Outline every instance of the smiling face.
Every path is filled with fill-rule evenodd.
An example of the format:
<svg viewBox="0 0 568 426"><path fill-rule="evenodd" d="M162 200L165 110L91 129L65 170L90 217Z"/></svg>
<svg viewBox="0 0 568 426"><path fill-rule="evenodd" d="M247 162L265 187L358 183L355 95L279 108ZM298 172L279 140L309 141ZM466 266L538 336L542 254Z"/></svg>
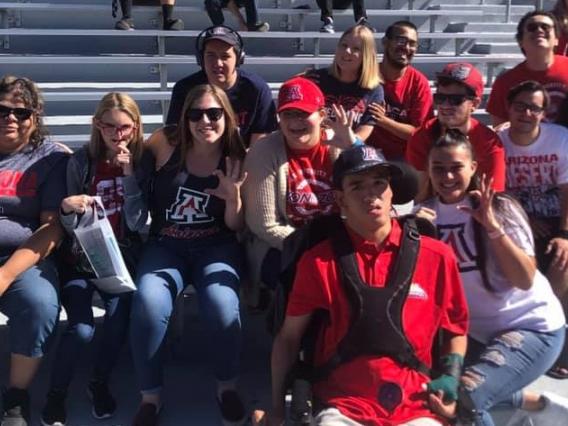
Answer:
<svg viewBox="0 0 568 426"><path fill-rule="evenodd" d="M335 62L341 71L351 74L356 73L358 74L362 64L363 48L363 41L357 33L351 32L351 33L344 35L338 43L335 54Z"/></svg>
<svg viewBox="0 0 568 426"><path fill-rule="evenodd" d="M558 44L558 37L555 30L555 25L553 21L550 17L543 15L535 15L531 17L524 23L522 36L519 43L521 48L524 52L525 56L529 57L531 54L535 54L544 51L551 54Z"/></svg>
<svg viewBox="0 0 568 426"><path fill-rule="evenodd" d="M458 95L462 97L463 101L456 105L447 99L442 102L436 102L436 106L438 113L438 119L442 125L448 128L461 128L467 125L472 114L479 103L478 99L472 97L465 86L459 83L451 83L446 85L439 85L436 91L437 94L444 95Z"/></svg>
<svg viewBox="0 0 568 426"><path fill-rule="evenodd" d="M222 41L213 39L209 41L205 44L203 56L203 66L209 83L225 89L232 87L236 81L237 56L234 48L230 45Z"/></svg>
<svg viewBox="0 0 568 426"><path fill-rule="evenodd" d="M312 113L307 112L294 108L290 108L280 112L279 115L281 131L288 146L293 149L309 149L320 143L321 133L321 125L325 115L324 110L318 110Z"/></svg>
<svg viewBox="0 0 568 426"><path fill-rule="evenodd" d="M112 156L118 152L121 145L125 147L133 140L137 127L137 123L133 120L129 114L119 109L113 108L103 113L100 119L96 120L95 124L99 130L106 149L109 155Z"/></svg>
<svg viewBox="0 0 568 426"><path fill-rule="evenodd" d="M195 144L214 144L219 142L225 131L226 124L223 109L221 105L214 96L209 93L205 93L191 105L186 118L189 122L189 127L192 138Z"/></svg>
<svg viewBox="0 0 568 426"><path fill-rule="evenodd" d="M9 110L22 108L26 110L30 109L21 98L12 93L6 93L0 96L0 104L6 112L0 114L0 153L7 154L17 152L30 142L30 138L32 134L36 129L36 122L37 118L35 113L32 113L27 119L18 113L19 110L9 112Z"/></svg>
<svg viewBox="0 0 568 426"><path fill-rule="evenodd" d="M511 127L511 131L518 134L528 134L537 132L540 125L545 116L545 97L542 91L522 91L512 101L508 110Z"/></svg>
<svg viewBox="0 0 568 426"><path fill-rule="evenodd" d="M374 167L369 170L359 173L348 175L343 178L341 190L336 191L336 201L341 210L342 216L346 217L346 221L355 230L375 231L390 222L390 215L393 194L389 184L389 174L386 168L382 167Z"/></svg>
<svg viewBox="0 0 568 426"><path fill-rule="evenodd" d="M413 28L403 27L398 27L393 30L392 36L383 39L384 53L384 59L393 67L401 69L409 65L417 50L418 46L418 37L416 32Z"/></svg>
<svg viewBox="0 0 568 426"><path fill-rule="evenodd" d="M453 204L462 200L465 196L469 186L477 168L477 163L472 160L471 152L463 145L433 148L430 153L429 158L428 171L433 188L443 202L447 204Z"/></svg>

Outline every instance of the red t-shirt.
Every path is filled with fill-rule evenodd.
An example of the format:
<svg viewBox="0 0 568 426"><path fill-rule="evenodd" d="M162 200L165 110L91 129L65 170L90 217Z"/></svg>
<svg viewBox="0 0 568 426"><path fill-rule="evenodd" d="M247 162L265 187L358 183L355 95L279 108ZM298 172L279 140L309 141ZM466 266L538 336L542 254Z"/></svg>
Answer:
<svg viewBox="0 0 568 426"><path fill-rule="evenodd" d="M361 356L338 367L324 380L315 385L314 390L316 397L327 405L338 408L343 414L357 422L367 425L391 426L420 417L439 418L425 407L426 395L421 386L429 381L425 375L400 364L387 357ZM402 321L405 335L414 348L419 359L428 366L432 365L431 350L435 336L440 327L454 334L463 335L467 333L468 315L467 306L455 258L450 247L438 241L423 236L409 294L404 304ZM321 364L330 357L348 329L350 308L339 280L339 275L330 241L326 240L306 252L300 260L287 308L287 316L302 316L323 308L328 314L328 321L318 337L315 358L316 364ZM397 221L393 221L392 231L381 247L366 241L350 230L362 279L371 286L382 287L387 280L390 266L394 261L398 252L402 233ZM393 383L403 389L401 403L391 412L381 405L378 395L383 385L391 387Z"/></svg>
<svg viewBox="0 0 568 426"><path fill-rule="evenodd" d="M428 80L421 72L409 65L401 79L392 81L386 80L383 84L388 117L398 122L418 127L422 125L424 121L433 116L433 102L432 95ZM391 133L377 124L366 142L367 144L381 149L387 159L400 159L404 157L407 142Z"/></svg>
<svg viewBox="0 0 568 426"><path fill-rule="evenodd" d="M121 214L123 203L124 191L122 183L123 171L121 167L103 161L99 161L96 166L95 174L89 188L89 195L100 196L108 219L116 236L120 239L122 230L121 227Z"/></svg>
<svg viewBox="0 0 568 426"><path fill-rule="evenodd" d="M496 191L504 191L505 187L505 151L499 138L495 132L475 119L470 117L471 124L468 136L473 148L476 159L478 163L478 175L485 174L494 178L493 186ZM416 130L408 142L405 156L406 160L417 169L421 171L425 171L427 167L427 159L430 148L433 142L432 133L432 128L438 119L434 118L426 122L423 126Z"/></svg>
<svg viewBox="0 0 568 426"><path fill-rule="evenodd" d="M332 171L333 165L329 153L329 146L319 144L308 150L294 150L287 147L288 163L288 170L286 204L286 209L288 218L294 227L299 227L310 221L316 216L329 214L337 211L332 184Z"/></svg>
<svg viewBox="0 0 568 426"><path fill-rule="evenodd" d="M544 85L550 96L551 102L547 110L547 120L551 122L555 121L560 106L568 94L568 57L559 55L555 55L553 64L546 71L535 71L528 69L525 61L508 71L500 75L493 84L491 92L486 109L488 113L504 120L508 122L507 94L510 89L520 83L527 80L534 80Z"/></svg>

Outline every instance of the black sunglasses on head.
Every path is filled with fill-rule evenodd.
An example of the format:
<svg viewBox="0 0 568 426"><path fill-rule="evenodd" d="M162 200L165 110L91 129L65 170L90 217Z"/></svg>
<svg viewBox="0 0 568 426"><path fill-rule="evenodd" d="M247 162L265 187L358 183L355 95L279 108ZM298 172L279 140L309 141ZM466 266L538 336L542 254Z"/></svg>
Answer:
<svg viewBox="0 0 568 426"><path fill-rule="evenodd" d="M469 95L455 94L444 94L436 93L433 97L434 103L439 105L445 103L443 102L448 102L452 106L458 106L467 100L471 100L475 98Z"/></svg>
<svg viewBox="0 0 568 426"><path fill-rule="evenodd" d="M223 116L224 112L222 108L215 107L213 108L203 109L193 108L189 109L187 115L189 120L193 122L197 122L201 120L204 114L207 116L210 121L217 121Z"/></svg>
<svg viewBox="0 0 568 426"><path fill-rule="evenodd" d="M4 105L0 105L0 117L6 118L10 115L14 115L15 118L20 121L29 119L34 112L32 109L24 108L14 108L8 107Z"/></svg>

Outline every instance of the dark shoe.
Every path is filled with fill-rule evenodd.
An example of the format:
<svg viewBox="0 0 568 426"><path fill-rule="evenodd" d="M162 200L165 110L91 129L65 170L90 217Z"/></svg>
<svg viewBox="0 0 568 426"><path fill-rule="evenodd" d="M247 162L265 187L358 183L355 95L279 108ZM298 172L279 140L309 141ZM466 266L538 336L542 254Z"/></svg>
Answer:
<svg viewBox="0 0 568 426"><path fill-rule="evenodd" d="M244 422L246 415L244 406L242 401L239 395L236 390L231 389L225 391L221 394L221 398L217 400L221 413L223 420L226 422L239 424Z"/></svg>
<svg viewBox="0 0 568 426"><path fill-rule="evenodd" d="M548 376L555 379L561 380L568 379L568 368L559 364L557 364L545 373Z"/></svg>
<svg viewBox="0 0 568 426"><path fill-rule="evenodd" d="M376 29L368 22L367 18L363 17L358 20L357 19L356 25L363 25L370 29L374 34L376 31Z"/></svg>
<svg viewBox="0 0 568 426"><path fill-rule="evenodd" d="M180 19L171 19L164 23L164 30L175 31L182 31L184 28L184 22Z"/></svg>
<svg viewBox="0 0 568 426"><path fill-rule="evenodd" d="M13 388L9 388L3 392L2 396L3 404L3 418L0 424L2 426L27 426L30 422L30 400L28 392L25 390Z"/></svg>
<svg viewBox="0 0 568 426"><path fill-rule="evenodd" d="M133 421L132 426L158 426L159 409L156 405L149 403L143 403L138 409Z"/></svg>
<svg viewBox="0 0 568 426"><path fill-rule="evenodd" d="M109 390L106 382L91 381L88 386L87 392L93 404L92 411L93 417L97 419L103 419L112 417L116 410L116 402Z"/></svg>
<svg viewBox="0 0 568 426"><path fill-rule="evenodd" d="M333 22L333 19L331 18L325 18L323 22L324 22L323 26L320 28L320 32L325 33L335 33Z"/></svg>
<svg viewBox="0 0 568 426"><path fill-rule="evenodd" d="M51 389L47 395L47 400L42 412L41 419L41 424L44 426L65 426L67 415L65 407L66 391Z"/></svg>
<svg viewBox="0 0 568 426"><path fill-rule="evenodd" d="M134 30L134 24L132 19L128 18L124 18L120 20L115 24L115 29L120 30L126 30L124 31L130 30Z"/></svg>
<svg viewBox="0 0 568 426"><path fill-rule="evenodd" d="M260 22L258 23L247 27L249 31L260 32L265 32L269 31L270 28L269 23L265 22Z"/></svg>

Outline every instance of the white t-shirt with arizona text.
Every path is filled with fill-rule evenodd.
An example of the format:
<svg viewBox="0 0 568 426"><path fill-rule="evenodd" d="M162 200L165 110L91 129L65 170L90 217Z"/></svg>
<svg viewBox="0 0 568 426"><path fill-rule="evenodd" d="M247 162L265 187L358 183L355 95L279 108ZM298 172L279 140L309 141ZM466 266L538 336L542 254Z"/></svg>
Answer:
<svg viewBox="0 0 568 426"><path fill-rule="evenodd" d="M544 218L559 217L561 212L558 187L560 185L568 183L568 129L555 124L541 123L540 135L532 144L525 146L516 144L511 140L508 129L503 130L499 134L505 149L506 161L506 186L507 192L514 196L521 204L529 216Z"/></svg>

